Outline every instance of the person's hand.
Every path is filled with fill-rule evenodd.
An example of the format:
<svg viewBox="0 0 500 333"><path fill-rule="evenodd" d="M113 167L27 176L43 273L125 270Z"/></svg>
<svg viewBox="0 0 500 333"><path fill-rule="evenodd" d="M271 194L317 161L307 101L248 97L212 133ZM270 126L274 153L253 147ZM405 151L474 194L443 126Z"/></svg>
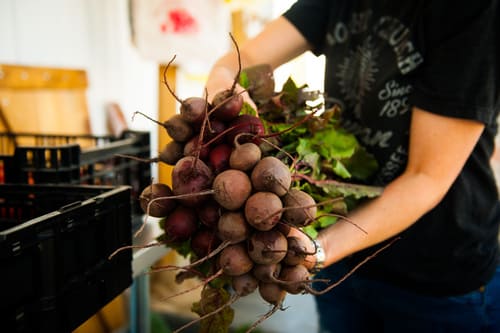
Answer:
<svg viewBox="0 0 500 333"><path fill-rule="evenodd" d="M304 259L304 266L312 273L317 264L316 250L316 246L313 240L308 235L301 231L295 228L291 228L287 236L288 237L295 237L299 239L301 244L307 245L302 249L306 255Z"/></svg>
<svg viewBox="0 0 500 333"><path fill-rule="evenodd" d="M230 89L233 86L236 74L235 74L227 68L220 66L216 66L211 71L207 80L205 87L207 95L207 99L210 103L216 94L222 91ZM242 95L244 102L248 103L251 107L257 110L256 104L251 98L247 91L240 85L237 82L234 88L234 93Z"/></svg>

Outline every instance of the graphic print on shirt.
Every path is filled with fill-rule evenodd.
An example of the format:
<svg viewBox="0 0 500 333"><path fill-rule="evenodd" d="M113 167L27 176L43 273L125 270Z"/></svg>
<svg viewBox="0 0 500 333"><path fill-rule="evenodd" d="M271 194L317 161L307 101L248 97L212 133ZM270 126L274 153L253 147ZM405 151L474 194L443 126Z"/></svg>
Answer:
<svg viewBox="0 0 500 333"><path fill-rule="evenodd" d="M370 36L365 41L354 50L350 50L349 55L345 57L339 66L339 71L337 72L338 82L346 105L354 110L355 115L359 118L364 95L370 91L375 80L375 75L378 70L375 63L377 56L377 49L372 45Z"/></svg>
<svg viewBox="0 0 500 333"><path fill-rule="evenodd" d="M339 100L344 110L344 126L358 137L361 142L376 155L380 166L380 171L375 182L384 185L400 174L406 165L407 155L407 147L396 143L407 142L411 107L408 102L408 98L412 91L412 86L408 77L423 61L423 56L412 39L414 35L408 26L397 18L389 15L376 16L377 11L367 10L360 10L345 18L341 18L331 27L326 39L328 56L326 85L329 89L329 96L333 101ZM410 10L408 15L412 16Z"/></svg>

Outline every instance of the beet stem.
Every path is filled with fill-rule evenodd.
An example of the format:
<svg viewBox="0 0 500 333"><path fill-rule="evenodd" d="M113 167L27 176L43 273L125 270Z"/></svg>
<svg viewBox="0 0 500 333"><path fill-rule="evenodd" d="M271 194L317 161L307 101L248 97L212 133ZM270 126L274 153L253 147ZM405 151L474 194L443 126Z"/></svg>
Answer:
<svg viewBox="0 0 500 333"><path fill-rule="evenodd" d="M238 65L238 70L236 75L233 81L233 82L230 92L231 90L231 95L233 95L236 87L236 85L239 81L241 73L242 66L241 61L241 56L238 44L235 39L231 33L229 33L231 39L235 47L237 53Z"/></svg>
<svg viewBox="0 0 500 333"><path fill-rule="evenodd" d="M134 118L136 114L140 114L141 115L147 119L163 127L164 127L164 124L155 119L154 119L147 115L142 112L138 111L135 111L134 114Z"/></svg>
<svg viewBox="0 0 500 333"><path fill-rule="evenodd" d="M219 133L214 137L205 143L200 148L200 149L206 147L204 146L208 146L222 137L226 134L233 130L247 125L247 124L242 123L242 124L233 125L232 127L228 128L227 128L223 131ZM251 135L256 136L255 134L250 134L250 133L247 135Z"/></svg>
<svg viewBox="0 0 500 333"><path fill-rule="evenodd" d="M306 181L311 184L320 186L321 185L325 184L326 185L337 185L341 187L343 186L347 186L354 189L370 189L381 193L383 191L383 187L356 184L346 183L331 179L318 180L314 179L313 178L303 174L299 173L294 173L291 178L297 178L302 179Z"/></svg>
<svg viewBox="0 0 500 333"><path fill-rule="evenodd" d="M164 245L164 243L160 242L155 242L151 243L142 245L131 245L123 246L117 249L111 254L108 256L108 260L112 259L115 255L124 250L131 249L141 249L148 248L156 246Z"/></svg>
<svg viewBox="0 0 500 333"><path fill-rule="evenodd" d="M211 276L207 278L202 280L201 283L190 288L188 288L184 290L169 296L161 298L160 300L163 301L185 294L194 290L200 287L204 287L205 286L212 281L219 277L223 275L223 270L221 269Z"/></svg>
<svg viewBox="0 0 500 333"><path fill-rule="evenodd" d="M207 102L204 111L204 117L200 131L200 134L196 143L196 145L194 148L196 152L196 158L194 163L193 164L193 168L197 167L196 166L196 162L199 158L201 153L202 147L204 147L203 140L205 129L207 125L208 122L209 124L208 109L209 104L207 100ZM208 95L206 88L205 91L205 100L207 99Z"/></svg>
<svg viewBox="0 0 500 333"><path fill-rule="evenodd" d="M289 127L283 130L278 132L274 132L263 136L264 138L273 137L279 136L287 132L292 130L301 125L314 116L320 109L319 108L314 110L299 121L295 123Z"/></svg>
<svg viewBox="0 0 500 333"><path fill-rule="evenodd" d="M179 270L183 270L183 271L195 274L196 276L203 277L202 273L196 270L186 266L168 265L164 265L160 266L152 266L149 271L143 273L148 275L164 271Z"/></svg>
<svg viewBox="0 0 500 333"><path fill-rule="evenodd" d="M175 93L168 83L167 76L167 72L171 64L172 64L176 57L176 55L174 55L170 61L169 61L165 67L163 74L163 82L171 94L180 104L184 104L184 100L183 102Z"/></svg>
<svg viewBox="0 0 500 333"><path fill-rule="evenodd" d="M219 253L231 243L230 241L224 241L216 248L208 254L205 256L191 263L184 266L178 266L170 265L158 267L155 271L156 272L175 270L180 269L185 270L189 270L206 261L212 258Z"/></svg>
<svg viewBox="0 0 500 333"><path fill-rule="evenodd" d="M139 162L148 163L157 163L159 162L159 158L158 157L154 158L141 158L136 156L124 154L114 154L115 157L127 158L128 159L134 160Z"/></svg>
<svg viewBox="0 0 500 333"><path fill-rule="evenodd" d="M294 157L288 152L284 149L275 144L270 141L266 139L267 135L263 135L265 136L260 136L259 139L263 141L280 152L284 154L290 158L290 160L294 161L297 159ZM293 165L295 162L291 164Z"/></svg>
<svg viewBox="0 0 500 333"><path fill-rule="evenodd" d="M316 217L315 220L317 220L321 218L326 216L337 217L341 219L341 221L344 221L352 225L358 229L362 232L366 234L368 234L369 233L365 230L363 228L353 221L345 216L340 214L330 213L325 213Z"/></svg>

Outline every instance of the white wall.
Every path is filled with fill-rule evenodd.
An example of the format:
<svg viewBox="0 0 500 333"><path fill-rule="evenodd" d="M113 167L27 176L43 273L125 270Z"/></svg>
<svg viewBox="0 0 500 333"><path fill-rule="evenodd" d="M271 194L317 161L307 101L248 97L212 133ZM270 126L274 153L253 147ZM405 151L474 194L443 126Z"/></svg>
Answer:
<svg viewBox="0 0 500 333"><path fill-rule="evenodd" d="M155 118L157 114L158 92L157 62L142 58L132 42L129 20L129 1L125 0L0 0L0 63L6 63L26 65L77 68L86 70L89 79L88 102L93 134L102 134L106 132L104 107L107 102L117 102L121 106L132 129L145 130L152 132L152 148L157 146L157 127L143 117L135 117L132 122L132 116L135 111L141 111ZM278 88L291 73L299 84L308 83L312 88L321 89L323 80L321 61L309 54L297 61L278 69L275 76ZM202 94L204 81L210 66L208 63L205 69L181 68L178 74L177 92L180 97ZM240 6L246 6L246 14L260 16L256 21L262 22L278 15L292 4L295 0L263 1L240 1ZM255 33L262 27L257 24L253 24L249 33ZM238 1L223 1L229 4L237 5ZM254 7L247 7L252 2Z"/></svg>
<svg viewBox="0 0 500 333"><path fill-rule="evenodd" d="M129 121L134 111L138 110L154 116L157 111L157 63L140 58L131 42L128 18L128 0L0 0L0 63L41 66L79 68L87 71L89 81L88 100L92 129L95 134L105 134L104 106L107 102L116 101L121 105ZM129 122L131 128L148 130L152 128L151 123L137 117L133 122Z"/></svg>

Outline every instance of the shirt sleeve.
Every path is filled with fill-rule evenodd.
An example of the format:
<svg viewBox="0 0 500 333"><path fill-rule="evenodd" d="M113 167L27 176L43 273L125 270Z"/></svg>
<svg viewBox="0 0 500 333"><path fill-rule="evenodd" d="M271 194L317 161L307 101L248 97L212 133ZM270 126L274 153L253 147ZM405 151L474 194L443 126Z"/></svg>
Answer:
<svg viewBox="0 0 500 333"><path fill-rule="evenodd" d="M414 89L410 99L411 104L426 110L443 115L476 120L489 124L495 123L499 107L500 86L499 81L500 75L499 64L500 58L499 47L500 39L499 30L500 10L497 0L483 0L479 1L445 1L433 2L432 6L426 9L422 22L421 32L423 39L424 51L424 63L414 74Z"/></svg>
<svg viewBox="0 0 500 333"><path fill-rule="evenodd" d="M286 19L293 24L304 37L312 46L312 50L317 56L321 53L325 41L331 4L332 1L328 0L297 0L283 15Z"/></svg>

